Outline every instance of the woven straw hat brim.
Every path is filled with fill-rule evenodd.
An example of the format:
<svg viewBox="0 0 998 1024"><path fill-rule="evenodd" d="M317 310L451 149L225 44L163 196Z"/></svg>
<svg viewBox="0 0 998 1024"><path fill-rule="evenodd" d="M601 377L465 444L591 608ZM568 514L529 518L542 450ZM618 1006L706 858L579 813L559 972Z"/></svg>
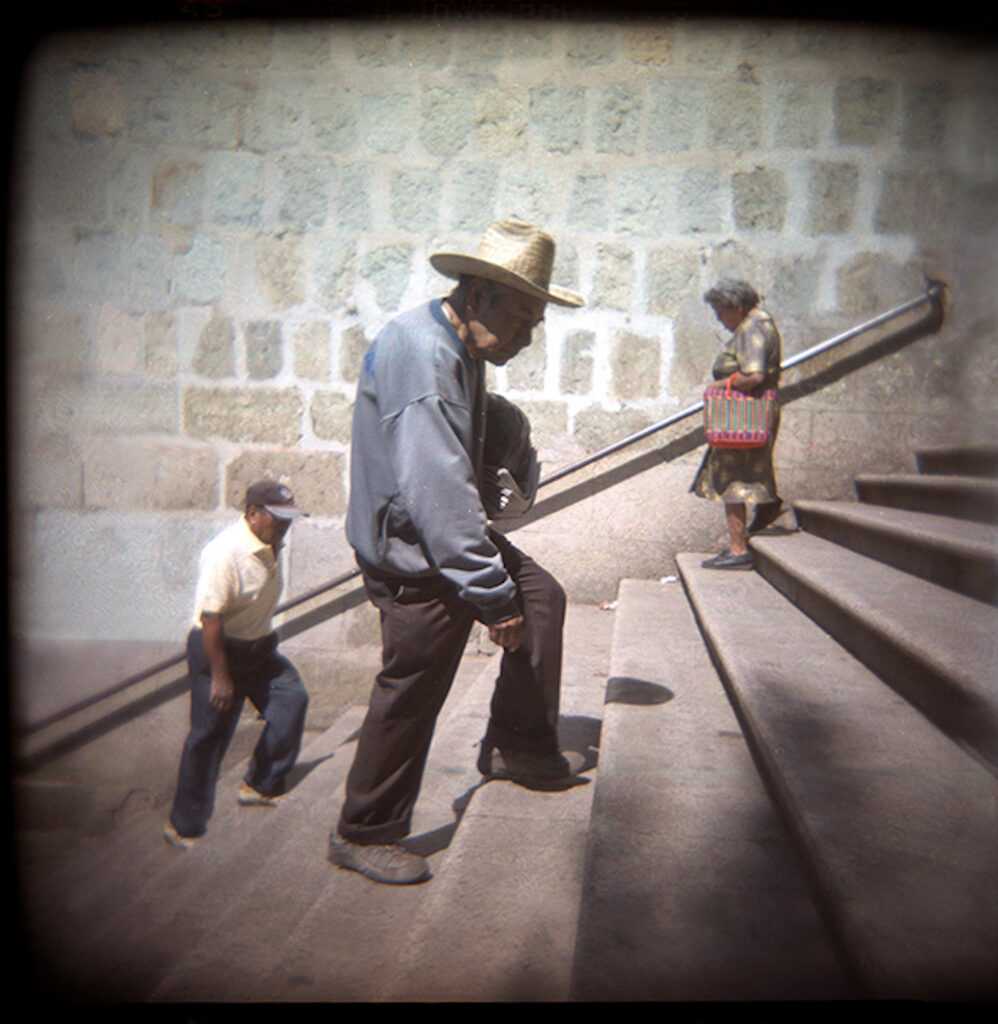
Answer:
<svg viewBox="0 0 998 1024"><path fill-rule="evenodd" d="M581 295L555 285L549 285L547 290L502 266L464 254L442 252L430 255L430 263L435 269L446 276L457 279L464 275L468 275L495 281L532 296L564 306L579 307L585 305L585 300Z"/></svg>

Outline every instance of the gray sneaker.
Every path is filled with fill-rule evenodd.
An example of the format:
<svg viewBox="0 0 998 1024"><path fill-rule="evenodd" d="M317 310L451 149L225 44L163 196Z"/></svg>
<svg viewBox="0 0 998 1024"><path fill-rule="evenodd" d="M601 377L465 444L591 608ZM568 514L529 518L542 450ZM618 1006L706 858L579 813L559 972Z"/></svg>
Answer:
<svg viewBox="0 0 998 1024"><path fill-rule="evenodd" d="M377 882L400 885L420 883L431 877L429 863L422 857L406 850L398 844L384 845L360 845L343 840L330 838L327 860L339 867L355 871Z"/></svg>

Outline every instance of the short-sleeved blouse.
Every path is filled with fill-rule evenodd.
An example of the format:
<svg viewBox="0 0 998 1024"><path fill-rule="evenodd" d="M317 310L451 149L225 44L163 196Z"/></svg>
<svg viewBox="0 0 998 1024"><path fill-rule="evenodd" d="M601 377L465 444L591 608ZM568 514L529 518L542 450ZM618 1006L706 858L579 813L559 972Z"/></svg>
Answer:
<svg viewBox="0 0 998 1024"><path fill-rule="evenodd" d="M733 333L728 343L716 359L712 371L714 379L724 379L739 371L744 375L764 373L762 388L776 388L779 382L782 353L780 334L771 316L760 308L749 312Z"/></svg>

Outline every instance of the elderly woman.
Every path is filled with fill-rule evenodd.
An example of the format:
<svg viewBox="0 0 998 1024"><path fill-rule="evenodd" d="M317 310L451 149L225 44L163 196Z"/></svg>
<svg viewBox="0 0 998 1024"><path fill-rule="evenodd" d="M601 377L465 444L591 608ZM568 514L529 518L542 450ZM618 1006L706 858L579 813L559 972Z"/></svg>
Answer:
<svg viewBox="0 0 998 1024"><path fill-rule="evenodd" d="M779 410L770 441L762 448L736 450L715 448L708 450L691 488L692 492L703 498L724 504L730 545L728 549L702 563L706 568L727 569L751 568L752 559L747 546L748 534L766 528L782 514L783 506L777 492L772 455L779 419ZM731 380L731 387L747 393L778 387L781 361L781 339L774 321L760 306L760 297L747 282L724 278L706 293L703 298L713 309L718 320L733 333L728 343L715 361L712 371L714 380ZM751 527L747 527L747 507L750 503L757 507Z"/></svg>

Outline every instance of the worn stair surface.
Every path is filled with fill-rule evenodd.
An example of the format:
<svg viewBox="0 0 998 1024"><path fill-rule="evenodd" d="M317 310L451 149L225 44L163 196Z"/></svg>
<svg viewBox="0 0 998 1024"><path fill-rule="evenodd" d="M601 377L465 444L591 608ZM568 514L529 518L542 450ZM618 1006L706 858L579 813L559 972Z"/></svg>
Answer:
<svg viewBox="0 0 998 1024"><path fill-rule="evenodd" d="M862 475L857 477L855 483L860 499L864 502L968 519L993 524L998 518L998 480L966 475L920 474Z"/></svg>
<svg viewBox="0 0 998 1024"><path fill-rule="evenodd" d="M994 525L928 513L848 502L801 501L793 504L798 524L807 532L951 589L983 601L998 602L998 529Z"/></svg>
<svg viewBox="0 0 998 1024"><path fill-rule="evenodd" d="M786 537L758 537L751 542L757 569L766 579L952 737L998 770L998 701L994 670L998 660L998 608L942 587L818 537L804 532Z"/></svg>
<svg viewBox="0 0 998 1024"><path fill-rule="evenodd" d="M963 475L987 477L998 477L998 446L992 442L960 445L946 445L923 448L915 451L916 464L920 473L951 475Z"/></svg>
<svg viewBox="0 0 998 1024"><path fill-rule="evenodd" d="M168 848L161 836L165 812L141 818L87 846L63 847L53 853L51 862L31 858L26 868L23 889L43 977L70 999L105 1002L140 1002L148 1000L161 977L179 957L196 946L235 905L243 902L275 855L290 865L301 854L293 852L296 822L317 812L349 766L353 746L351 739L362 718L362 709L354 709L302 752L298 768L308 770L278 808L239 807L234 796L245 766L237 765L219 780L215 813L206 836L189 852ZM279 893L285 905L307 895L307 880ZM273 903L260 907L260 928ZM245 944L258 940L258 933L240 936ZM245 969L238 959L229 963L229 971Z"/></svg>
<svg viewBox="0 0 998 1024"><path fill-rule="evenodd" d="M588 1000L716 1000L836 998L855 993L813 901L794 846L766 792L725 692L710 660L680 584L624 580L621 586L600 750L600 764L586 861L583 908L574 968L573 997Z"/></svg>
<svg viewBox="0 0 998 1024"><path fill-rule="evenodd" d="M757 573L720 573L700 568L701 555L681 555L680 568L699 621L762 772L803 853L816 898L836 947L846 959L850 976L867 996L897 999L978 999L994 998L998 943L998 816L998 784L990 770L951 739Z"/></svg>
<svg viewBox="0 0 998 1024"><path fill-rule="evenodd" d="M427 1001L547 1001L567 999L579 912L584 852L590 816L613 623L613 616L594 608L574 607L570 612L575 620L568 632L559 729L562 749L571 751L579 765L581 784L561 793L529 791L506 782L491 782L477 789L451 845L439 886L429 892L398 956L397 968L385 992L387 998L415 998Z"/></svg>
<svg viewBox="0 0 998 1024"><path fill-rule="evenodd" d="M251 886L243 888L230 910L217 919L201 941L182 956L151 993L153 1001L320 1001L378 999L396 929L407 930L424 893L423 888L378 886L359 875L338 870L325 861L327 840L341 808L345 773L352 761L352 749L340 772L293 822L293 846L279 848L265 873ZM481 704L472 698L493 668L479 666L467 688L445 707L427 767L419 808L414 817L414 847L427 857L436 875L462 808L459 801L475 786L474 745L482 730Z"/></svg>
<svg viewBox="0 0 998 1024"><path fill-rule="evenodd" d="M815 898L848 975L861 993L881 998L991 1000L998 994L998 615L995 598L998 535L995 500L998 447L939 447L916 452L917 474L857 477L859 503L803 501L793 507L802 533L752 538L755 573L721 573L701 568L702 555L681 555L677 560L691 603L768 787L798 842Z"/></svg>
<svg viewBox="0 0 998 1024"><path fill-rule="evenodd" d="M918 475L858 476L855 484L860 502L799 502L794 511L804 532L791 537L754 537L752 544L756 569L859 659L927 715L952 738L998 773L998 610L994 609L998 574L998 507L993 500L998 491L998 445L929 447L915 452Z"/></svg>
<svg viewBox="0 0 998 1024"><path fill-rule="evenodd" d="M430 857L435 877L423 886L401 888L378 886L356 874L329 869L325 886L295 929L270 950L272 965L249 990L258 999L279 991L287 998L312 1001L365 1000L431 1001L557 998L566 985L579 892L570 882L578 869L579 832L585 828L587 785L561 794L536 794L502 781L483 784L474 766L496 669L493 662L476 679L468 695L441 718L433 748L409 846ZM561 731L565 747L586 752L591 766L600 729L592 694L604 688L610 626L596 609L570 606L567 628ZM568 936L550 934L564 923L572 929ZM550 827L555 818L565 827Z"/></svg>
<svg viewBox="0 0 998 1024"><path fill-rule="evenodd" d="M754 572L704 571L699 553L677 556L681 580L622 581L616 613L570 605L560 726L562 745L583 760L582 784L561 793L536 793L502 782L483 783L475 766L497 662L470 651L438 722L409 846L428 857L435 876L422 886L381 886L325 862L327 836L336 819L363 709L354 708L305 747L291 792L278 808L238 808L234 793L243 769L235 758L221 781L209 835L190 852L175 851L161 841L162 813L140 815L103 837L24 830L19 839L25 930L44 986L66 1000L149 1003L405 1001L665 1000L675 1002L826 999L993 1000L998 994L998 610L995 600L998 448L983 446L916 452L918 475L856 478L858 502L801 502L794 509L802 532L753 537Z"/></svg>
<svg viewBox="0 0 998 1024"><path fill-rule="evenodd" d="M435 941L434 917L443 911L469 945L462 960L434 978L434 997L448 997L441 987L470 998L469 979L475 979L477 998L559 995L566 988L579 891L563 881L579 873L589 785L561 794L535 794L499 781L482 785L475 763L497 661L468 655L439 721L409 844L429 858L435 877L422 886L381 886L325 862L327 837L336 819L363 709L354 709L302 752L297 783L278 808L239 808L234 801L239 765L219 782L217 807L207 836L190 851L176 851L162 843L162 816L143 818L99 841L78 841L67 855L64 842L50 849L36 837L22 838L23 896L42 981L65 998L106 1002L330 1001L426 998L412 941ZM604 688L610 621L596 609L570 608L566 636L566 684L562 707L562 738L595 762L600 706L592 697ZM534 953L548 942L547 925L571 923L559 953L548 951L544 977L538 978ZM501 905L507 917L484 937L474 913L493 913ZM450 848L463 831L468 818L470 834L456 847L454 883L446 881ZM559 829L537 827L559 817L569 824ZM534 798L561 797L558 811ZM536 879L537 891L521 885L523 874ZM531 912L537 937L521 924ZM505 932L508 936L496 947L489 937ZM545 892L544 908L536 906L538 891ZM587 651L583 660L573 660L573 651Z"/></svg>

